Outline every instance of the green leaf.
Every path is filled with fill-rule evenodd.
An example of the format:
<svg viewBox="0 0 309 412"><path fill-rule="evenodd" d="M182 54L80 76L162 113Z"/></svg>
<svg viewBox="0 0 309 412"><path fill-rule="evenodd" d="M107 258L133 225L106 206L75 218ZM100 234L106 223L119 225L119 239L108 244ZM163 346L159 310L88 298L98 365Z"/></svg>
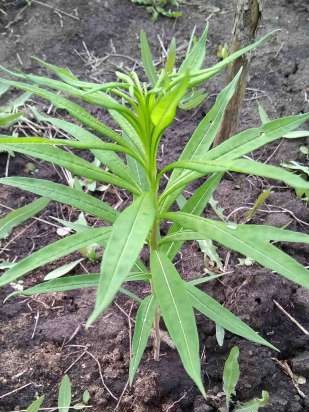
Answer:
<svg viewBox="0 0 309 412"><path fill-rule="evenodd" d="M241 56L255 49L261 45L274 34L278 30L274 30L260 38L255 42L231 54L220 62L209 68L197 71L192 76L190 83L191 87L195 86L209 79L214 76L235 60Z"/></svg>
<svg viewBox="0 0 309 412"><path fill-rule="evenodd" d="M142 30L140 34L140 40L141 56L145 72L152 86L154 87L157 82L158 78L155 67L153 62L153 58L147 37L145 32Z"/></svg>
<svg viewBox="0 0 309 412"><path fill-rule="evenodd" d="M96 304L93 312L87 322L88 326L93 323L98 316L103 312L113 299L119 288L127 276L135 262L144 244L154 220L155 214L153 196L151 193L145 193L138 198L126 209L119 215L113 226L111 235L107 244L102 262L101 271L101 276L97 292Z"/></svg>
<svg viewBox="0 0 309 412"><path fill-rule="evenodd" d="M258 110L261 122L263 123L261 124L265 124L269 122L270 120L270 119L262 105L258 102Z"/></svg>
<svg viewBox="0 0 309 412"><path fill-rule="evenodd" d="M219 94L214 105L211 109L199 124L188 142L179 158L180 161L191 160L203 156L207 153L213 142L221 126L221 124L226 108L228 104L235 92L241 72L241 69L234 78ZM181 176L184 176L189 173L179 170L173 170L166 189L167 190L173 186L173 182ZM180 192L182 191L182 186L177 190L171 189L169 198L165 202L164 208L168 208L175 200ZM196 174L190 174L196 178Z"/></svg>
<svg viewBox="0 0 309 412"><path fill-rule="evenodd" d="M71 389L72 391L70 379L68 375L64 375L64 376L61 381L59 389L58 398L58 411L61 412L68 412L70 408L70 407L72 399Z"/></svg>
<svg viewBox="0 0 309 412"><path fill-rule="evenodd" d="M263 266L272 270L280 274L290 280L302 286L309 288L309 272L305 267L273 245L269 243L270 238L275 237L277 241L280 235L280 240L298 239L302 241L308 242L309 236L300 233L294 234L289 231L276 230L275 227L273 231L269 229L264 231L264 225L250 225L252 230L245 229L245 225L228 224L179 212L177 213L166 213L165 217L182 225L187 229L194 230L200 234L204 235L206 239L211 239L254 260Z"/></svg>
<svg viewBox="0 0 309 412"><path fill-rule="evenodd" d="M260 408L261 408L268 405L269 399L269 393L266 391L262 391L262 397L259 399L254 399L250 401L236 407L235 412L258 412Z"/></svg>
<svg viewBox="0 0 309 412"><path fill-rule="evenodd" d="M0 276L0 286L3 286L18 279L27 273L38 268L39 267L63 257L94 243L100 243L104 239L108 238L110 234L110 228L102 227L103 228L90 229L86 231L72 235L48 245L17 262L13 267Z"/></svg>
<svg viewBox="0 0 309 412"><path fill-rule="evenodd" d="M27 205L10 212L4 217L0 219L0 239L3 239L10 235L10 234L15 227L37 214L48 205L49 201L50 200L42 198L38 199Z"/></svg>
<svg viewBox="0 0 309 412"><path fill-rule="evenodd" d="M6 93L9 89L9 86L5 85L0 83L0 97Z"/></svg>
<svg viewBox="0 0 309 412"><path fill-rule="evenodd" d="M191 50L183 61L179 69L179 73L182 73L187 71L187 70L191 71L198 70L202 67L205 57L206 53L206 43L208 31L208 24L207 24L202 35Z"/></svg>
<svg viewBox="0 0 309 412"><path fill-rule="evenodd" d="M181 210L184 212L189 213L196 215L200 215L204 210L208 203L214 191L217 187L222 177L222 174L218 173L210 177L209 177L207 181L202 184L186 202L184 206ZM161 250L167 254L170 259L173 259L176 254L181 247L183 242L179 241L179 242L174 241L169 244L163 245L162 246ZM180 232L184 230L182 226L174 222L169 229L168 235L175 233Z"/></svg>
<svg viewBox="0 0 309 412"><path fill-rule="evenodd" d="M82 400L84 404L87 404L89 402L90 398L90 394L88 390L86 389L83 393Z"/></svg>
<svg viewBox="0 0 309 412"><path fill-rule="evenodd" d="M11 100L2 108L1 107L0 110L3 109L5 112L12 113L16 112L19 108L25 105L25 104L30 98L32 94L27 92L25 92L18 96L18 97Z"/></svg>
<svg viewBox="0 0 309 412"><path fill-rule="evenodd" d="M49 146L48 144L44 145L44 149L38 144L17 143L20 138L16 138L16 143L7 143L9 144L2 143L4 139L1 135L0 138L0 149L5 150L10 150L41 159L65 168L71 172L72 174L101 182L108 183L125 188L134 193L138 193L138 189L130 183L123 179L103 170L89 162L73 154L58 148ZM68 141L67 144L69 146L75 143L72 142Z"/></svg>
<svg viewBox="0 0 309 412"><path fill-rule="evenodd" d="M22 117L23 113L19 112L18 113L8 114L4 114L0 113L0 127L5 128L3 127L8 127L15 123L17 121Z"/></svg>
<svg viewBox="0 0 309 412"><path fill-rule="evenodd" d="M166 58L165 69L166 73L172 73L175 66L176 60L176 41L174 37L173 37L171 41L168 49Z"/></svg>
<svg viewBox="0 0 309 412"><path fill-rule="evenodd" d="M288 116L280 119L273 120L263 125L259 128L252 128L241 132L231 137L224 142L209 151L204 158L206 160L233 160L253 151L265 145L266 144L276 140L302 125L305 121L309 119L309 113L292 116Z"/></svg>
<svg viewBox="0 0 309 412"><path fill-rule="evenodd" d="M16 187L22 190L28 191L33 193L50 199L74 207L92 215L109 222L114 222L118 214L119 213L106 203L97 199L90 195L75 189L56 183L47 180L21 177L10 177L6 178L0 178L0 184Z"/></svg>
<svg viewBox="0 0 309 412"><path fill-rule="evenodd" d="M151 269L154 291L165 323L169 333L178 351L184 367L203 395L206 396L201 377L199 351L199 344L196 323L191 302L186 291L185 285L172 263L164 253L154 250L151 255Z"/></svg>
<svg viewBox="0 0 309 412"><path fill-rule="evenodd" d="M153 109L151 113L151 121L155 126L157 131L155 135L159 135L163 130L169 126L174 119L176 115L176 111L179 103L185 94L188 88L188 79L185 77L181 83L177 86L173 90L162 97L156 104Z"/></svg>
<svg viewBox="0 0 309 412"><path fill-rule="evenodd" d="M127 156L127 164L129 168L131 173L135 178L135 180L143 191L145 191L149 190L149 184L146 176L145 171L139 163L135 159L130 156Z"/></svg>
<svg viewBox="0 0 309 412"><path fill-rule="evenodd" d="M101 143L102 141L96 136L92 133L85 129L77 125L64 120L43 115L36 111L32 109L34 113L39 121L44 122L51 124L59 129L64 131L69 134L75 138L79 141L85 143ZM90 151L94 154L95 158L99 160L102 164L107 165L110 170L117 175L125 179L130 179L131 182L133 179L130 175L129 169L119 157L115 152L109 151L91 149Z"/></svg>
<svg viewBox="0 0 309 412"><path fill-rule="evenodd" d="M226 330L253 342L266 346L274 350L278 350L261 336L260 336L240 319L210 296L203 292L193 285L187 282L186 287L191 300L192 304L198 311L202 313L208 318L212 320Z"/></svg>
<svg viewBox="0 0 309 412"><path fill-rule="evenodd" d="M200 176L209 174L213 172L231 171L251 175L259 176L281 181L295 188L309 189L309 183L296 174L289 172L282 168L275 166L269 165L251 160L243 159L237 159L234 161L209 161L202 159L198 159L195 161L178 161L170 164L162 170L162 174L166 172L167 170L177 168L185 169L200 173ZM195 180L195 175L190 174L183 178L181 176L173 182L173 189L183 186L185 181L187 185L189 181Z"/></svg>
<svg viewBox="0 0 309 412"><path fill-rule="evenodd" d="M216 339L219 346L222 347L224 343L225 331L225 329L220 326L220 325L216 323Z"/></svg>
<svg viewBox="0 0 309 412"><path fill-rule="evenodd" d="M42 404L44 400L44 396L41 396L33 402L31 404L26 410L26 412L37 412L39 411Z"/></svg>
<svg viewBox="0 0 309 412"><path fill-rule="evenodd" d="M84 274L78 275L68 276L47 281L26 289L21 292L13 292L10 296L20 295L29 296L40 294L59 292L65 292L74 290L78 289L97 288L99 282L100 274L96 273L92 273L88 274ZM150 280L150 276L148 273L138 272L131 272L128 276L125 281L143 281L147 282ZM125 295L129 295L129 291L123 288L120 288L119 291Z"/></svg>
<svg viewBox="0 0 309 412"><path fill-rule="evenodd" d="M49 91L42 89L42 88L25 83L7 80L1 78L0 83L33 93L51 102L57 108L66 110L72 117L78 120L83 124L91 128L104 136L108 137L126 147L127 143L122 137L122 136L115 132L110 128L93 116L86 110L81 106L63 97Z"/></svg>
<svg viewBox="0 0 309 412"><path fill-rule="evenodd" d="M129 377L130 385L132 385L135 374L137 370L143 354L146 347L149 336L151 332L152 326L154 319L157 305L156 304L154 295L149 295L142 301L137 312L136 316L136 320L132 342L132 357L130 361Z"/></svg>
<svg viewBox="0 0 309 412"><path fill-rule="evenodd" d="M223 389L226 396L226 400L227 410L229 410L229 406L232 394L235 394L235 389L238 382L240 376L240 372L238 360L239 354L239 349L236 345L231 350L227 359L224 366L223 377Z"/></svg>
<svg viewBox="0 0 309 412"><path fill-rule="evenodd" d="M55 279L65 275L71 271L73 269L81 262L85 259L82 258L77 260L76 260L67 264L62 265L56 269L50 272L44 277L44 281Z"/></svg>
<svg viewBox="0 0 309 412"><path fill-rule="evenodd" d="M282 137L290 139L300 138L309 136L309 131L301 130L302 131L298 131L290 132L282 136ZM259 102L258 105L258 110L261 122L264 124L268 123L268 122L272 120L270 119L262 105Z"/></svg>
<svg viewBox="0 0 309 412"><path fill-rule="evenodd" d="M2 66L0 66L0 70L1 70L15 77L20 78L33 83L63 92L70 95L81 99L88 103L107 109L113 109L122 111L126 111L126 108L120 104L110 96L102 92L96 93L92 89L91 93L87 93L77 88L67 84L61 81L57 80L47 77L30 74L26 74L21 72L16 72L9 70ZM34 87L27 83L23 83L19 82L15 87L20 88L27 91L26 86ZM7 82L7 79L0 79L1 82ZM92 84L92 86L94 89L97 84ZM101 85L100 89L105 88ZM33 91L28 90L30 94Z"/></svg>
<svg viewBox="0 0 309 412"><path fill-rule="evenodd" d="M212 240L208 239L204 239L198 241L199 246L204 256L204 260L205 264L208 260L214 265L215 264L217 268L223 269L223 266L222 261L219 255L218 254L216 246L213 244Z"/></svg>
<svg viewBox="0 0 309 412"><path fill-rule="evenodd" d="M185 95L184 98L180 101L179 106L180 109L187 111L194 109L201 105L203 101L207 98L208 94L209 93L204 92L201 90L192 90L190 94Z"/></svg>

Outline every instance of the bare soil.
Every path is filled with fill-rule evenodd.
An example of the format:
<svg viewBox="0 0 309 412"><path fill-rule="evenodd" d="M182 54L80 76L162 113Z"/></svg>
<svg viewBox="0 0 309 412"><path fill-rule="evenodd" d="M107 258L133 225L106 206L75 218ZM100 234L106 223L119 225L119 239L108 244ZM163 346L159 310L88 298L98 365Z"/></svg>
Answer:
<svg viewBox="0 0 309 412"><path fill-rule="evenodd" d="M208 397L205 402L184 372L176 352L163 342L160 363L153 362L150 341L133 388L127 387L131 325L128 315L137 309L131 301L121 297L88 332L84 328L84 323L93 305L95 296L92 290L42 296L31 299L16 299L0 305L0 412L25 409L37 394L46 394L46 406L56 406L58 382L67 369L74 386L74 399L79 400L84 389L90 390L92 410L96 412L119 410L129 412L179 412L183 411L206 412L223 411L222 374L224 362L231 347L238 344L241 352L240 359L241 377L234 400L245 401L260 395L262 390L269 390L271 400L264 412L294 412L309 411L309 339L274 304L275 299L308 330L309 326L309 292L256 265L240 267L237 254L231 254L228 266L230 274L207 285L207 291L258 331L280 349L279 354L227 334L222 349L216 342L214 324L198 314L203 374ZM116 67L139 67L138 34L141 28L146 30L158 59L161 54L158 37L166 44L175 35L179 46L188 40L194 25L201 31L207 19L211 19L208 46L208 64L215 63L217 46L229 41L233 19L233 4L220 0L188 2L182 6L183 16L176 21L160 18L155 24L150 21L146 11L127 0L84 1L78 0L51 0L47 3L60 11L35 3L28 7L23 1L2 1L0 15L0 63L8 67L41 73L41 69L30 59L33 55L70 68L84 79L111 80ZM271 117L308 111L309 75L309 6L306 0L276 0L266 3L260 34L280 27L279 32L253 56L250 81L242 113L241 128L258 125L257 102L262 102ZM263 209L255 215L254 222L282 226L287 225L294 230L308 231L309 211L305 204L288 188L257 178L229 175L224 178L215 195L226 216L232 213L234 220L238 222L263 189L272 187L272 193ZM1 243L0 259L19 259L58 238L55 228L42 221L32 220L14 231L11 237ZM180 115L175 127L169 130L162 146L162 163L176 159L194 127L211 105L224 80L222 75L208 84L209 98L198 112ZM272 144L256 153L256 158L276 164L286 160L306 161L298 149L305 141L297 140ZM203 256L196 243L185 247L178 265L185 278L198 277L204 270ZM33 196L15 189L0 187L0 212L5 215L7 207L16 208L32 200ZM40 217L51 222L50 216L74 219L78 214L68 208L51 203ZM35 162L35 177L65 181L56 169L44 162ZM16 156L10 160L8 175L29 175L26 157ZM308 246L293 244L282 247L302 263L308 265ZM57 267L58 262L30 274L25 280L26 286L39 282L47 272ZM8 157L0 153L0 174L4 175ZM114 204L118 201L116 192L110 188L106 196ZM13 288L0 289L1 302ZM294 380L284 372L283 365L290 365ZM294 383L298 376L307 378L307 382L298 385ZM132 285L142 297L149 291ZM96 271L99 265L87 263L88 271ZM223 248L218 250L224 260L227 252ZM106 387L120 400L118 405ZM62 10L80 19L65 15Z"/></svg>

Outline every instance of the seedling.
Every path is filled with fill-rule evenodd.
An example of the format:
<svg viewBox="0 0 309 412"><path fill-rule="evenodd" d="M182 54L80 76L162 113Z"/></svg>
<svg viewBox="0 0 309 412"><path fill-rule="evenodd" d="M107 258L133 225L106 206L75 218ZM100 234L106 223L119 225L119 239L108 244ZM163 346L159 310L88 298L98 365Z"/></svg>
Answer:
<svg viewBox="0 0 309 412"><path fill-rule="evenodd" d="M153 22L154 21L156 21L160 15L171 18L175 18L179 17L183 14L182 13L176 9L177 10L174 9L179 7L179 2L176 0L131 0L131 2L140 5L145 6L148 12L151 13Z"/></svg>
<svg viewBox="0 0 309 412"><path fill-rule="evenodd" d="M141 34L142 56L149 83L142 82L134 72L128 74L118 73L118 81L98 85L80 80L69 70L43 62L41 64L58 76L58 80L40 76L9 72L16 80L1 79L0 84L29 92L49 101L54 107L68 112L76 123L40 114L40 121L53 125L69 135L70 139L50 139L38 136L16 138L1 134L0 149L32 156L67 169L72 175L115 186L131 193L131 203L120 213L93 195L52 181L14 176L0 179L0 184L15 187L76 208L112 225L87 229L59 240L35 252L18 262L0 277L0 287L13 282L41 266L96 243L105 247L100 273L60 277L24 290L23 295L61 291L83 288L96 288L96 304L87 322L87 327L91 326L113 301L118 292L126 293L139 303L133 339L129 378L132 383L153 327L155 332L154 352L155 360L160 358L160 332L159 323L162 316L169 334L177 349L184 367L204 396L205 391L201 375L199 344L194 309L202 313L222 328L258 344L277 349L196 285L214 278L207 276L191 281L184 281L172 261L185 241L210 240L253 260L263 266L304 287L309 287L309 271L278 247L278 242L298 242L309 243L309 235L264 225L240 224L201 217L224 173L228 171L278 180L291 187L308 190L309 182L286 169L261 163L250 159L250 153L296 129L309 119L309 114L295 115L265 122L261 126L242 131L215 148L211 146L220 128L224 112L237 87L240 72L219 94L214 105L198 125L178 160L160 168L157 161L161 140L167 128L174 123L178 105L199 86L219 72L238 56L259 46L269 35L265 36L253 44L229 56L211 68L203 69L207 29L193 47L192 42L184 60L178 69L169 63L174 60L168 55L169 64L157 72L155 68L146 36ZM68 95L106 110L123 133L117 132L99 120L84 108L63 95ZM142 300L121 285L132 280L146 282L150 293ZM109 171L105 170L63 148L89 150ZM201 184L177 211L177 201L187 185L195 181ZM149 268L138 258L144 247L149 249L150 263ZM160 229L166 221L170 225L167 234L163 236Z"/></svg>
<svg viewBox="0 0 309 412"><path fill-rule="evenodd" d="M61 381L59 386L58 397L57 408L40 408L43 404L45 396L44 395L40 397L31 403L31 405L27 408L26 412L38 412L41 410L54 411L56 410L60 412L69 412L69 410L82 411L88 410L91 406L88 403L90 399L90 395L88 391L89 390L85 390L82 396L82 401L72 405L72 385L70 379L68 375L64 375Z"/></svg>
<svg viewBox="0 0 309 412"><path fill-rule="evenodd" d="M235 393L236 387L240 377L240 369L238 360L239 356L239 348L235 345L231 350L227 359L224 366L223 377L223 389L225 394L226 400L226 408L227 412L230 410L231 398ZM269 396L268 392L263 390L260 400L256 398L252 400L245 403L237 403L235 410L235 412L258 412L262 408L267 405L269 400Z"/></svg>

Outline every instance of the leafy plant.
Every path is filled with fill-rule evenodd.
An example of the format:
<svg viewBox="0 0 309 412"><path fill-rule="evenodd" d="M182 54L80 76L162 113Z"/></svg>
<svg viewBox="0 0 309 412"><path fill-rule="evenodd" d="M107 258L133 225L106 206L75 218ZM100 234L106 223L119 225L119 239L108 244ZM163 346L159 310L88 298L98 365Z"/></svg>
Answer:
<svg viewBox="0 0 309 412"><path fill-rule="evenodd" d="M56 241L21 260L0 277L0 286L13 282L41 266L96 243L105 248L100 273L74 275L56 278L24 290L22 294L27 295L92 287L97 290L95 307L87 322L88 327L104 312L119 292L127 294L139 303L133 340L129 376L132 383L153 326L155 331L155 358L159 359L160 337L159 323L161 316L177 349L185 369L204 396L199 353L199 343L194 310L202 313L222 328L256 343L277 349L196 285L217 277L206 276L187 282L183 280L173 263L173 259L186 240L210 240L252 259L267 268L304 287L309 287L309 271L271 242L309 242L309 235L264 225L240 224L201 217L224 173L228 171L279 180L295 188L308 189L309 183L300 177L282 168L261 163L247 158L251 152L298 128L309 118L309 113L268 121L258 127L242 131L217 147L212 147L226 108L236 89L240 72L219 94L213 106L199 124L184 149L178 160L159 169L157 160L161 140L166 130L174 122L178 105L205 81L214 76L240 55L254 49L265 41L269 35L263 37L253 44L229 56L210 68L203 68L207 27L200 39L189 46L186 57L177 70L173 65L175 49L171 44L167 65L158 72L155 68L146 36L141 36L142 58L150 84L142 83L136 73L117 73L118 81L104 84L95 84L79 80L70 70L39 61L42 65L54 73L59 79L6 71L17 80L0 79L0 84L31 93L49 101L54 107L69 113L75 122L40 114L40 120L63 131L70 137L66 139L51 139L37 136L16 138L5 135L0 136L0 149L32 156L65 168L74 176L85 178L127 190L132 196L132 203L119 213L108 204L81 190L45 180L15 176L0 179L0 183L22 189L67 205L94 216L113 225L86 229ZM76 102L63 96L68 95L107 110L122 134L109 127ZM151 292L142 300L122 285L133 280L142 281L149 285ZM176 211L177 200L188 184L206 177L185 203ZM90 151L108 170L103 169L66 150L67 148ZM145 246L150 251L150 266L146 267L138 257ZM164 237L160 230L162 223L170 222L168 233ZM167 185L165 178L169 174Z"/></svg>
<svg viewBox="0 0 309 412"><path fill-rule="evenodd" d="M226 406L227 412L229 411L231 399L231 395L235 395L235 390L240 377L240 371L238 359L239 355L239 348L235 345L231 350L227 359L224 366L223 377L223 389L225 394L226 400ZM254 399L245 403L238 403L235 409L234 408L235 412L258 412L260 408L266 406L269 400L269 395L267 391L262 391L262 397L259 399Z"/></svg>
<svg viewBox="0 0 309 412"><path fill-rule="evenodd" d="M152 14L152 21L156 21L160 15L171 18L176 18L181 16L182 14L181 12L170 7L178 8L180 3L176 0L131 0L131 2L140 5L145 6L148 12Z"/></svg>
<svg viewBox="0 0 309 412"><path fill-rule="evenodd" d="M72 385L70 379L68 375L64 375L61 381L59 386L58 397L57 408L46 408L44 409L57 410L60 412L69 412L69 410L87 410L85 409L91 407L87 405L90 399L90 395L88 391L89 390L85 390L82 397L82 401L72 405ZM37 399L31 403L31 405L27 408L26 412L39 412L44 401L45 396L42 396Z"/></svg>
<svg viewBox="0 0 309 412"><path fill-rule="evenodd" d="M235 389L238 382L240 376L240 372L238 360L239 354L239 348L235 345L231 350L227 359L224 366L223 377L223 388L226 398L226 406L229 411L230 400L231 402L231 396L235 394Z"/></svg>

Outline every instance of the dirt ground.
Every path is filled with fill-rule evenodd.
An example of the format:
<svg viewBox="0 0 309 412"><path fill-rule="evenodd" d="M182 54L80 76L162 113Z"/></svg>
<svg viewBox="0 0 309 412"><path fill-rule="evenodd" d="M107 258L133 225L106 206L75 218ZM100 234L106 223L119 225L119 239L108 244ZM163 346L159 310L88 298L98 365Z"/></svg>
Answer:
<svg viewBox="0 0 309 412"><path fill-rule="evenodd" d="M238 266L238 255L232 253L228 268L231 273L219 281L208 284L205 290L259 331L281 350L279 354L247 342L227 333L223 348L217 346L214 323L197 314L202 352L202 368L208 397L206 401L201 397L184 371L175 351L163 342L160 363L152 361L150 341L133 388L127 387L131 325L128 317L136 308L131 301L121 297L88 332L83 325L94 303L94 290L42 296L31 299L18 299L1 304L11 287L0 290L0 411L6 412L24 409L39 394L46 394L46 407L56 406L57 384L66 370L73 383L75 401L80 400L83 390L88 389L91 395L92 411L161 412L208 412L223 411L222 376L224 362L232 345L239 345L241 376L234 399L244 401L260 396L262 389L270 392L270 402L263 412L294 412L309 411L309 338L274 305L274 299L305 327L309 328L309 292L258 266ZM52 9L34 2L28 7L23 1L1 0L0 6L0 63L8 67L37 72L42 71L30 58L34 55L59 65L68 66L84 79L111 80L116 67L139 67L138 35L141 28L147 32L158 60L161 55L159 38L165 45L175 35L180 46L187 41L195 24L199 33L208 19L210 23L208 46L208 65L215 63L217 46L229 41L233 20L233 3L221 0L204 1L200 0L188 1L182 6L183 16L176 21L164 18L151 22L145 8L134 5L128 0L65 1L49 0ZM265 2L260 34L279 28L279 32L253 56L250 80L242 113L241 127L258 125L257 102L261 102L272 117L309 111L309 6L306 0L275 0ZM263 209L256 214L254 222L282 226L288 224L291 229L308 232L309 210L304 203L285 187L272 185L272 193ZM232 213L232 218L238 222L262 190L271 187L265 179L229 175L224 178L215 195L226 216ZM58 238L56 229L43 221L30 220L0 244L0 260L20 258ZM166 135L161 151L166 162L178 156L190 133L213 102L223 83L222 75L208 84L209 97L197 114L180 115L178 122ZM304 140L278 142L256 153L256 158L277 164L284 160L297 160L304 163L306 157L298 150ZM179 267L186 278L197 277L204 269L203 256L196 243L184 248ZM0 187L0 214L29 202L33 197L27 193ZM77 212L51 203L40 217L51 222L50 216L75 219ZM55 168L44 162L36 162L35 176L60 181L64 178ZM10 159L8 175L28 175L27 159L21 155ZM308 265L308 247L294 243L283 248L302 263ZM34 284L57 265L53 263L25 278L26 285ZM6 172L7 156L0 153L0 176ZM107 195L112 204L118 201L112 188ZM290 365L294 380L284 372L284 365ZM97 264L87 264L87 270L98 270ZM222 259L227 255L225 249L219 249ZM138 289L142 297L148 290Z"/></svg>

